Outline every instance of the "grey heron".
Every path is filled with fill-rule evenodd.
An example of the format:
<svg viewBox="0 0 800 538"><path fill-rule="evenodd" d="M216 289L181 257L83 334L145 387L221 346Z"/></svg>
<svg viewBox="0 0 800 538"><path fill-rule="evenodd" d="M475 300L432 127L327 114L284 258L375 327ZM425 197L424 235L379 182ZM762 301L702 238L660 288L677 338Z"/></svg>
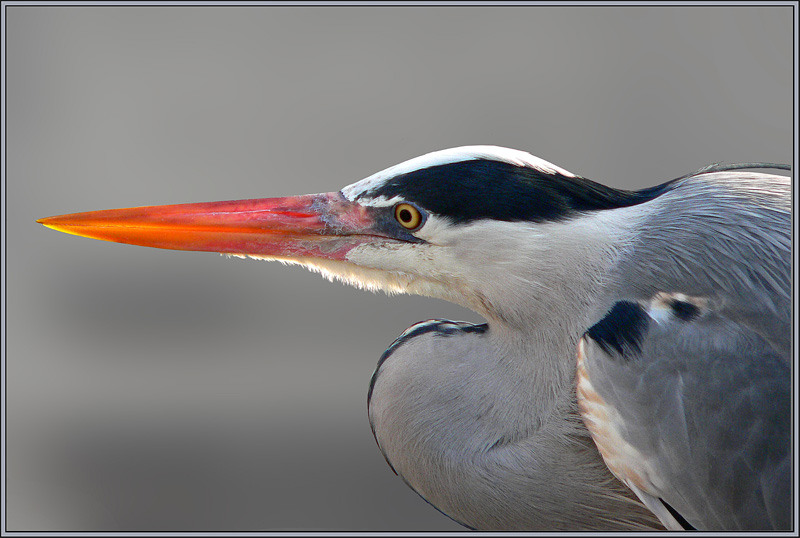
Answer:
<svg viewBox="0 0 800 538"><path fill-rule="evenodd" d="M45 226L80 236L160 248L205 251L298 264L360 288L438 297L469 308L486 318L484 325L433 319L411 326L382 354L368 390L368 415L377 444L394 472L430 504L459 523L475 529L788 529L792 526L791 367L792 347L790 178L743 169L789 167L763 164L715 165L650 188L628 192L598 184L524 152L492 146L468 146L430 153L388 168L336 192L280 198L145 207L89 212L40 219Z"/></svg>

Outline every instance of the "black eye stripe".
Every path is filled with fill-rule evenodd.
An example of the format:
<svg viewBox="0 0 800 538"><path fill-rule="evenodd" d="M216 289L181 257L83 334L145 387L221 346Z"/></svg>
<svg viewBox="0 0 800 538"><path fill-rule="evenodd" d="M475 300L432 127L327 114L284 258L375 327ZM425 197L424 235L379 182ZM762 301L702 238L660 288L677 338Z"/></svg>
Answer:
<svg viewBox="0 0 800 538"><path fill-rule="evenodd" d="M491 160L473 160L435 166L398 175L358 196L368 199L386 198L390 200L396 197L436 215L446 217L455 224L462 224L484 219L504 221L527 221L534 222L557 221L573 217L583 212L624 207L648 201L671 189L672 182L639 191L617 190L589 180ZM399 214L395 212L395 218L402 223Z"/></svg>

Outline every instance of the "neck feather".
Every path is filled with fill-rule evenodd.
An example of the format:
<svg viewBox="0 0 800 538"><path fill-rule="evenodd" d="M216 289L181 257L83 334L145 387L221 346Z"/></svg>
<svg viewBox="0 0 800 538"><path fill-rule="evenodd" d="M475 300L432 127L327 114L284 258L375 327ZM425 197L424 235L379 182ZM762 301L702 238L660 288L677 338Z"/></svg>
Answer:
<svg viewBox="0 0 800 538"><path fill-rule="evenodd" d="M489 260L470 265L482 279L463 274L461 285L474 293L460 295L460 302L482 314L489 322L489 331L448 337L427 334L398 348L378 371L370 414L378 443L398 473L421 495L457 520L482 528L501 528L503 520L520 521L524 528L576 528L571 514L580 514L595 528L633 528L658 524L607 471L577 414L574 391L575 351L577 340L588 326L603 286L620 253L630 246L638 216L635 206L587 215L567 222L532 225L522 233L519 222L500 232L475 224L468 244L480 245L482 237L505 237ZM632 516L627 522L604 522L596 519L609 504L625 506ZM498 267L498 278L485 278L490 267ZM554 519L540 520L540 513L550 513ZM571 475L584 476L579 483Z"/></svg>

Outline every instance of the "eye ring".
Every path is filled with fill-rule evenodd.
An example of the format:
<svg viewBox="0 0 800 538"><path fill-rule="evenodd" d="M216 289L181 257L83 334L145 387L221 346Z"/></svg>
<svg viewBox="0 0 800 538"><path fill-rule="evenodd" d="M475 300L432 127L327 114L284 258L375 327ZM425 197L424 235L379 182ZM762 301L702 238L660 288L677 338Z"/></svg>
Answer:
<svg viewBox="0 0 800 538"><path fill-rule="evenodd" d="M420 210L408 203L400 203L395 206L394 213L395 218L401 226L408 230L413 231L421 227L423 223L423 216Z"/></svg>

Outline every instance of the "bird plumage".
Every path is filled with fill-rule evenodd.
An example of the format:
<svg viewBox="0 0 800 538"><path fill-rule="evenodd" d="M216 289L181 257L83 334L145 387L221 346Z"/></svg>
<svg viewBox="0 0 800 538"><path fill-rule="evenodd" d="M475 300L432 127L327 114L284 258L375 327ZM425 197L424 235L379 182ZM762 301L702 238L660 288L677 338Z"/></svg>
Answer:
<svg viewBox="0 0 800 538"><path fill-rule="evenodd" d="M789 529L791 522L790 368L778 351L758 334L710 309L707 300L662 293L643 305L620 301L579 343L578 398L582 413L606 463L671 529L696 528L707 530L754 530Z"/></svg>
<svg viewBox="0 0 800 538"><path fill-rule="evenodd" d="M554 203L540 203L546 210L526 219L522 214L510 225L494 216L452 220L468 245L496 247L468 259L470 247L457 245L464 267L475 267L476 276L453 287L478 300L467 304L490 320L487 334L462 334L463 342L428 331L418 335L420 342L406 341L375 371L374 390L386 401L369 405L373 428L384 454L413 489L456 519L481 528L508 528L511 520L521 528L628 528L657 524L628 508L629 520L600 521L593 509L601 501L625 504L613 481L604 481L589 457L581 461L584 448L567 428L574 423L572 370L578 338L620 300L649 299L663 291L697 293L738 324L749 324L775 346L770 352L789 361L790 288L789 195L787 178L757 173L719 170L677 179L640 193L610 193L593 206L559 199L560 214L553 212ZM714 519L679 501L658 512L664 523L675 521L670 510L677 510L678 521L700 528L787 528L788 491L781 490L780 514L770 519L762 514L726 514ZM506 447L511 477L497 469L481 470L475 460L487 465L496 456L490 448ZM788 411L789 370L777 370L777 362L767 368L781 383L778 398ZM402 182L395 179L371 192L389 199L402 195ZM608 487L595 489L581 479L578 493L559 478L577 475ZM552 173L553 181L579 188L581 179ZM697 466L707 465L713 455L695 452L682 456L699 458ZM694 492L714 489L706 477L704 482L689 483ZM777 415L779 431L787 436L789 415ZM694 341L700 354L710 335L698 333ZM417 185L406 199L427 207L416 195ZM740 341L724 338L734 356ZM705 388L713 395L724 386L710 383ZM543 430L556 424L563 429L545 436ZM653 431L654 424L636 424L641 431ZM538 181L547 181L546 173L534 169ZM773 473L788 476L788 468L766 470ZM589 194L598 191L594 183L585 182ZM646 394L657 389L645 383L641 389ZM570 459L571 473L558 466ZM663 384L676 381L662 371ZM672 403L683 410L684 403L677 397ZM662 408L668 418L679 411ZM549 503L568 507L562 513ZM627 513L618 505L609 512ZM538 497L546 490L550 503ZM754 359L734 357L742 364ZM616 379L603 380L613 388ZM464 278L465 268L453 281ZM454 500L452 490L463 494Z"/></svg>
<svg viewBox="0 0 800 538"><path fill-rule="evenodd" d="M523 152L490 146L471 146L435 152L401 163L333 193L290 198L115 210L42 219L41 223L69 233L163 248L208 250L298 264L360 288L434 296L472 309L488 320L483 326L435 319L409 328L381 357L367 394L370 423L379 447L395 472L427 501L461 524L478 529L641 529L656 528L740 529L787 528L791 500L788 494L789 368L791 358L790 179L718 165L639 191L624 191L597 184Z"/></svg>

